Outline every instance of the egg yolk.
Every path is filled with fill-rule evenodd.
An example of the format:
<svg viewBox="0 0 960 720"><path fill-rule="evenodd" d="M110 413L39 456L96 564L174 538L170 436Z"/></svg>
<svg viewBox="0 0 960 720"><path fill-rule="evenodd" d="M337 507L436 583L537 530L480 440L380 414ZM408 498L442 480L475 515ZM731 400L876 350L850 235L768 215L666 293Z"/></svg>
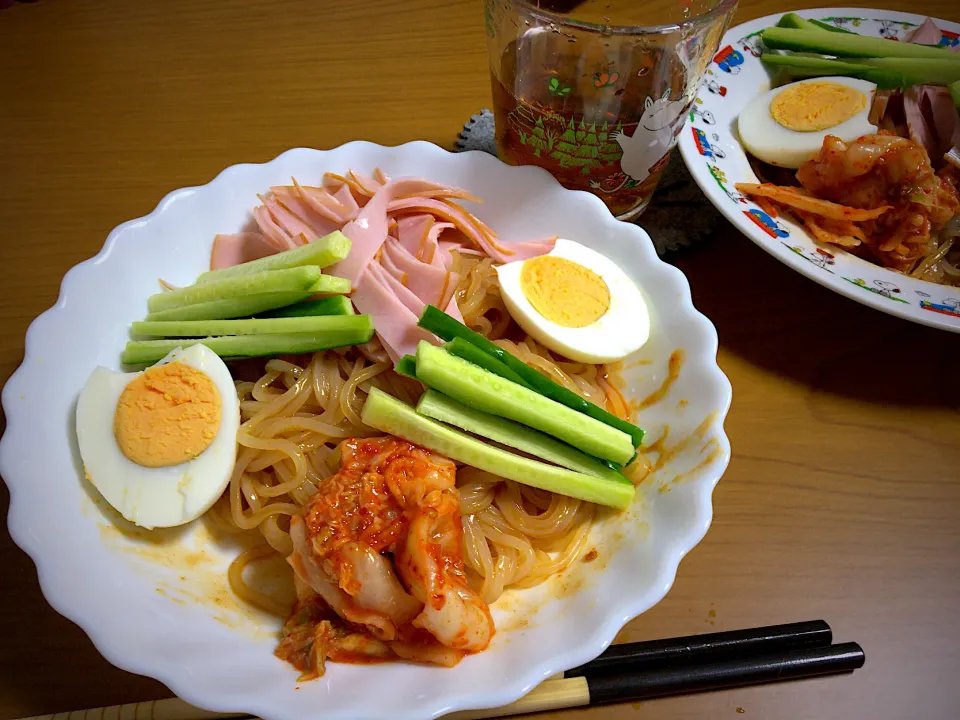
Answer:
<svg viewBox="0 0 960 720"><path fill-rule="evenodd" d="M860 91L837 83L827 82L810 82L795 85L786 89L777 95L770 104L770 113L774 120L783 127L800 132L812 132L825 130L848 120L867 107L867 97Z"/></svg>
<svg viewBox="0 0 960 720"><path fill-rule="evenodd" d="M537 312L547 319L563 327L578 328L587 326L595 322L610 309L610 293L605 281L597 274L582 265L564 258L545 255L525 261L520 276L520 284L522 292Z"/></svg>
<svg viewBox="0 0 960 720"><path fill-rule="evenodd" d="M177 465L197 457L207 449L216 437L221 420L221 399L216 387L208 376L195 368L180 362L173 362L150 368L127 385L119 399L114 420L114 433L121 450L126 457L138 465L153 468Z"/></svg>

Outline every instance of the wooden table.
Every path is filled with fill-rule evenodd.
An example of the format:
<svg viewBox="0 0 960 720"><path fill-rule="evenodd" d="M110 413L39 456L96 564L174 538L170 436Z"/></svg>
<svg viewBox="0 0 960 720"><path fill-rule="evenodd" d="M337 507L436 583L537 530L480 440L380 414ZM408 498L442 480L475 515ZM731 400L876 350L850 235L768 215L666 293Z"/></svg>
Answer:
<svg viewBox="0 0 960 720"><path fill-rule="evenodd" d="M562 718L735 718L957 718L960 708L960 384L960 337L886 316L825 290L786 268L726 225L711 243L671 259L689 276L696 305L714 321L721 337L720 364L733 383L735 400L726 426L734 449L733 462L715 494L715 520L707 537L683 563L668 598L624 629L620 639L637 640L816 618L828 619L839 641L858 640L867 651L867 666L856 675L562 714ZM137 2L127 0L45 0L0 11L0 373L5 380L20 362L27 323L55 301L64 271L97 251L113 225L148 213L170 189L206 182L230 163L266 161L291 146L331 147L360 137L389 145L422 138L450 148L463 121L490 101L481 6L471 0L344 3L244 0ZM33 566L4 530L0 543L0 616L4 617L0 662L0 717L8 718L170 696L160 683L112 668L79 629L52 611L41 596ZM960 9L954 0L924 0L910 8L957 21ZM776 0L742 1L737 21L783 10ZM871 0L872 6L905 8L894 0ZM411 61L420 69L413 77L401 68Z"/></svg>

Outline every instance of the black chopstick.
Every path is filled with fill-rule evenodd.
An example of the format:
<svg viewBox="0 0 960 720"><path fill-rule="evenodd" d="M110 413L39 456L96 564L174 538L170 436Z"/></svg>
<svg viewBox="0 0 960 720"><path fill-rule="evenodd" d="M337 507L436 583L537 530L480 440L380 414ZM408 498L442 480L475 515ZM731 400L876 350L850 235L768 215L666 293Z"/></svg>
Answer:
<svg viewBox="0 0 960 720"><path fill-rule="evenodd" d="M650 669L643 672L585 677L589 692L589 706L632 701L675 695L850 672L863 666L865 659L864 651L857 643L849 642L826 647L813 647L758 656L694 665L683 665L656 670Z"/></svg>
<svg viewBox="0 0 960 720"><path fill-rule="evenodd" d="M830 626L822 619L794 623L660 640L614 645L590 662L565 672L564 677L590 676L627 670L640 672L646 668L698 664L751 657L798 649L829 646L833 640Z"/></svg>

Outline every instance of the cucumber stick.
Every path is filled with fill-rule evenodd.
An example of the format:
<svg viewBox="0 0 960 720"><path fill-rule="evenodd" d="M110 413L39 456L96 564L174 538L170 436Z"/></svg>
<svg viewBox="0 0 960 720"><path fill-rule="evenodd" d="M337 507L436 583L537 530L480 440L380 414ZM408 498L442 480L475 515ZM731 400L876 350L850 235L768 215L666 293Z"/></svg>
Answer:
<svg viewBox="0 0 960 720"><path fill-rule="evenodd" d="M356 332L361 335L373 332L373 321L370 315L353 315L351 316L333 316L274 318L187 321L153 321L133 322L131 328L132 332L137 335L163 337L201 337L227 335L233 336L296 333L317 333L347 331Z"/></svg>
<svg viewBox="0 0 960 720"><path fill-rule="evenodd" d="M811 30L776 27L769 27L764 30L762 36L764 44L769 48L818 53L846 57L898 57L944 59L954 62L960 63L959 57L938 46L925 45L863 36L856 34L827 33L820 30Z"/></svg>
<svg viewBox="0 0 960 720"><path fill-rule="evenodd" d="M904 74L866 64L872 59L861 58L851 62L813 56L807 56L792 54L783 55L771 53L763 53L760 60L767 65L786 70L792 78L805 78L823 76L842 76L858 78L875 83L879 89L887 89L896 88L922 81ZM901 61L906 59L902 58L894 58L890 60Z"/></svg>
<svg viewBox="0 0 960 720"><path fill-rule="evenodd" d="M332 331L328 332L216 337L195 339L165 339L128 342L122 355L122 363L132 365L155 363L176 347L188 347L195 344L202 344L221 357L231 358L269 356L312 352L337 347L348 346L368 341L373 334L354 331Z"/></svg>
<svg viewBox="0 0 960 720"><path fill-rule="evenodd" d="M852 31L833 25L818 20L812 19L808 21L818 28L830 32L844 34L857 34Z"/></svg>
<svg viewBox="0 0 960 720"><path fill-rule="evenodd" d="M416 408L418 413L469 432L569 469L615 482L630 483L623 475L595 458L549 436L514 422L473 409L432 389L428 389L421 398Z"/></svg>
<svg viewBox="0 0 960 720"><path fill-rule="evenodd" d="M200 285L195 285L153 295L148 300L148 311L158 312L188 305L229 299L264 293L307 291L321 279L321 270L314 266L305 266L238 276L210 282Z"/></svg>
<svg viewBox="0 0 960 720"><path fill-rule="evenodd" d="M856 61L865 65L883 70L902 74L908 78L910 84L920 84L948 86L954 82L960 81L960 63L949 58L945 59L915 58L895 58L883 57L881 58L864 58Z"/></svg>
<svg viewBox="0 0 960 720"><path fill-rule="evenodd" d="M960 81L950 83L949 88L948 88L954 103L955 107L960 111Z"/></svg>
<svg viewBox="0 0 960 720"><path fill-rule="evenodd" d="M795 77L828 76L842 76L855 77L876 83L880 89L903 87L915 84L946 85L960 79L960 63L951 60L923 58L860 58L841 60L792 54L785 55L765 53L761 56L762 63L787 69Z"/></svg>
<svg viewBox="0 0 960 720"><path fill-rule="evenodd" d="M419 414L411 407L376 388L372 388L362 410L362 421L372 427L443 454L455 460L504 478L556 493L620 509L629 508L634 496L634 487L628 483L616 482L542 463L486 444L462 432Z"/></svg>
<svg viewBox="0 0 960 720"><path fill-rule="evenodd" d="M205 272L198 277L196 284L256 273L269 270L277 270L303 266L316 266L322 268L336 263L346 258L351 248L351 241L338 230L330 234L299 247L235 266Z"/></svg>
<svg viewBox="0 0 960 720"><path fill-rule="evenodd" d="M416 355L416 375L421 382L476 409L513 420L556 437L591 455L621 464L628 464L635 454L631 438L628 434L557 402L530 389L496 375L425 341L420 341Z"/></svg>
<svg viewBox="0 0 960 720"><path fill-rule="evenodd" d="M497 359L523 379L528 386L540 394L600 422L629 434L634 448L639 448L645 433L640 428L585 400L575 393L563 387L513 355L451 317L435 306L429 305L423 310L419 325L447 342L459 337L471 343L487 354Z"/></svg>
<svg viewBox="0 0 960 720"><path fill-rule="evenodd" d="M416 358L412 355L405 355L400 358L395 367L395 370L398 374L403 375L412 379L417 379L416 372Z"/></svg>
<svg viewBox="0 0 960 720"><path fill-rule="evenodd" d="M530 386L516 373L495 357L487 354L468 341L460 337L456 337L444 346L451 354L481 367L495 374L529 388Z"/></svg>
<svg viewBox="0 0 960 720"><path fill-rule="evenodd" d="M195 304L149 313L146 317L146 321L188 321L211 320L248 317L255 314L301 302L313 295L312 289L308 291L264 293Z"/></svg>
<svg viewBox="0 0 960 720"><path fill-rule="evenodd" d="M335 295L327 297L302 302L265 313L263 317L275 318L286 317L296 317L342 315L352 315L356 313L350 299L342 295ZM322 276L321 279L330 278L334 276Z"/></svg>
<svg viewBox="0 0 960 720"><path fill-rule="evenodd" d="M777 27L784 28L803 29L812 30L819 29L814 23L792 12L784 14L777 23Z"/></svg>

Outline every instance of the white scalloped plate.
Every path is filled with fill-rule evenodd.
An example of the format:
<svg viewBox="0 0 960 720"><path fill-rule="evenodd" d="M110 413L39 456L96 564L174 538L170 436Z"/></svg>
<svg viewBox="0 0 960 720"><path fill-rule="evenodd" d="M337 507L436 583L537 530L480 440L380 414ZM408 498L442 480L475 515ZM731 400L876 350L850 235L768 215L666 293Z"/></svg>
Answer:
<svg viewBox="0 0 960 720"><path fill-rule="evenodd" d="M741 146L735 122L742 108L760 93L770 88L770 76L759 59L759 31L778 22L782 13L756 19L729 29L723 39L679 141L682 158L705 195L741 232L774 257L814 281L861 304L918 323L960 333L960 289L919 280L883 268L855 256L838 247L816 243L802 227L783 217L772 218L734 189L737 182L759 182ZM892 11L855 8L820 8L795 11L803 17L829 22L864 35L902 39L927 16ZM953 33L943 41L952 44L960 43L960 24L932 18L941 29Z"/></svg>
<svg viewBox="0 0 960 720"><path fill-rule="evenodd" d="M241 712L279 720L434 717L455 710L496 706L514 701L549 676L595 657L627 621L656 604L669 590L682 557L702 539L712 519L711 493L730 459L722 424L731 400L731 386L716 364L717 334L711 323L693 307L687 281L679 270L660 261L643 229L614 220L600 200L589 193L564 190L547 172L531 167L513 168L481 152L452 154L424 141L388 148L357 141L330 151L294 149L265 164L232 166L206 186L173 191L149 216L116 227L98 255L67 272L57 304L34 321L27 334L24 362L2 391L8 427L0 445L0 470L11 491L9 526L13 538L35 561L45 596L54 608L81 626L108 660L120 667L159 679L186 701L212 710ZM507 240L559 235L591 245L619 263L645 291L652 308L652 337L623 372L628 398L643 399L665 381L670 353L680 350L684 356L680 375L663 400L638 413L652 443L669 426L668 461L642 485L635 506L625 514L604 516L590 537L600 556L535 589L507 594L493 609L499 632L491 648L450 669L395 663L371 666L329 665L325 678L297 685L295 672L272 655L278 622L241 607L226 588L224 570L237 548L200 521L184 529L150 535L119 526L84 482L75 447L72 416L77 393L97 363L116 368L129 323L145 314L145 302L161 277L175 284L189 283L207 264L214 233L236 231L247 221L257 193L295 177L317 183L324 172L381 167L391 176L417 175L466 188L487 201L473 210Z"/></svg>

